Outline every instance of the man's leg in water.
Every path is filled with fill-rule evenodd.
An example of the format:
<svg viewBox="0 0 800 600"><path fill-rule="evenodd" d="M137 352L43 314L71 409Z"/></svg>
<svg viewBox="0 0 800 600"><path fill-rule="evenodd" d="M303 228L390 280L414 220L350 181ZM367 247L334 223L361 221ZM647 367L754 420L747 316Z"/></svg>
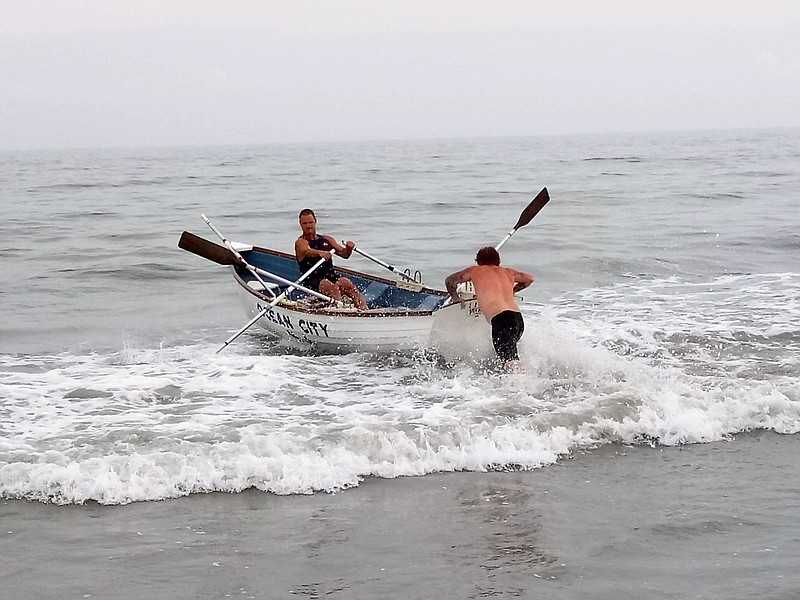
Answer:
<svg viewBox="0 0 800 600"><path fill-rule="evenodd" d="M503 361L506 372L524 372L524 367L519 359L517 344L524 330L524 323L520 313L513 311L504 311L492 319L492 339L494 347L499 359Z"/></svg>

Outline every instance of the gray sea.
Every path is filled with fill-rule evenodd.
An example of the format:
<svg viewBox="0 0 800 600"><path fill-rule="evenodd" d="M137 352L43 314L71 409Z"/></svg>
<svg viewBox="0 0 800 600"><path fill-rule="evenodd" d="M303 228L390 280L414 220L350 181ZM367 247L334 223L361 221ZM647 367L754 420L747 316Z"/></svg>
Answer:
<svg viewBox="0 0 800 600"><path fill-rule="evenodd" d="M800 379L800 129L261 146L35 151L0 154L0 545L0 582L18 598L218 598L222 597L453 598L799 598ZM287 345L252 329L219 355L216 348L247 321L228 270L177 248L184 229L214 239L199 214L204 213L231 240L292 251L300 208L315 209L320 231L347 240L397 267L420 271L427 285L441 288L445 275L471 264L477 247L499 243L531 199L546 185L552 201L502 247L503 264L533 273L536 281L524 294L523 375L497 375L476 361L444 363L428 353L327 355ZM355 256L342 265L387 276L379 266Z"/></svg>

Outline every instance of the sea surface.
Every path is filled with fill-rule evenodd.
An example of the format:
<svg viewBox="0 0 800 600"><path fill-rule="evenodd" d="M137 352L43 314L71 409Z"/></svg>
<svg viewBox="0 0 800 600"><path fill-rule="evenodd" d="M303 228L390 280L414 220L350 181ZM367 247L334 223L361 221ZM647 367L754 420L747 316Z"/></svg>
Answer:
<svg viewBox="0 0 800 600"><path fill-rule="evenodd" d="M550 469L572 455L601 448L659 448L732 440L743 432L765 430L793 438L800 425L800 129L294 145L6 152L0 162L0 497L66 505L120 505L215 492L269 493L289 496L340 491L381 480L446 473ZM176 248L183 229L214 239L199 214L204 213L229 239L290 251L298 234L297 213L308 206L317 212L320 232L356 241L360 248L398 267L420 270L427 285L441 288L446 275L471 264L478 247L499 243L531 199L546 185L551 202L502 248L503 264L532 273L537 281L522 294L526 331L520 346L526 374L498 375L478 360L445 363L429 352L398 354L321 354L271 339L254 328L218 355L214 351L247 320L227 269ZM380 267L356 255L342 265L387 276ZM797 542L800 530L795 522L786 535Z"/></svg>

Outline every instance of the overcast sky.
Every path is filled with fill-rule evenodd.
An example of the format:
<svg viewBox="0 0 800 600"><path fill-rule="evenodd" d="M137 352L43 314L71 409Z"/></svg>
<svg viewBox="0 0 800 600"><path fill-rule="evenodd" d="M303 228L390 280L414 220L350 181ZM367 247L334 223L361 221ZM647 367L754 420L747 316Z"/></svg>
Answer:
<svg viewBox="0 0 800 600"><path fill-rule="evenodd" d="M606 0L485 1L467 0L321 1L221 0L0 0L0 149L257 143L488 136L800 126L800 0Z"/></svg>

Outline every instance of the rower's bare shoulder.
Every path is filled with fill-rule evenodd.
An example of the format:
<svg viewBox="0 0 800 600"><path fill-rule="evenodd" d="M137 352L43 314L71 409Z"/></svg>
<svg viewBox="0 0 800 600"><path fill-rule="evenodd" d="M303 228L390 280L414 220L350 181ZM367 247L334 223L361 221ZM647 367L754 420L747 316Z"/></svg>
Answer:
<svg viewBox="0 0 800 600"><path fill-rule="evenodd" d="M446 278L446 282L448 281L454 284L462 283L473 279L473 274L476 267L468 267L452 274Z"/></svg>

